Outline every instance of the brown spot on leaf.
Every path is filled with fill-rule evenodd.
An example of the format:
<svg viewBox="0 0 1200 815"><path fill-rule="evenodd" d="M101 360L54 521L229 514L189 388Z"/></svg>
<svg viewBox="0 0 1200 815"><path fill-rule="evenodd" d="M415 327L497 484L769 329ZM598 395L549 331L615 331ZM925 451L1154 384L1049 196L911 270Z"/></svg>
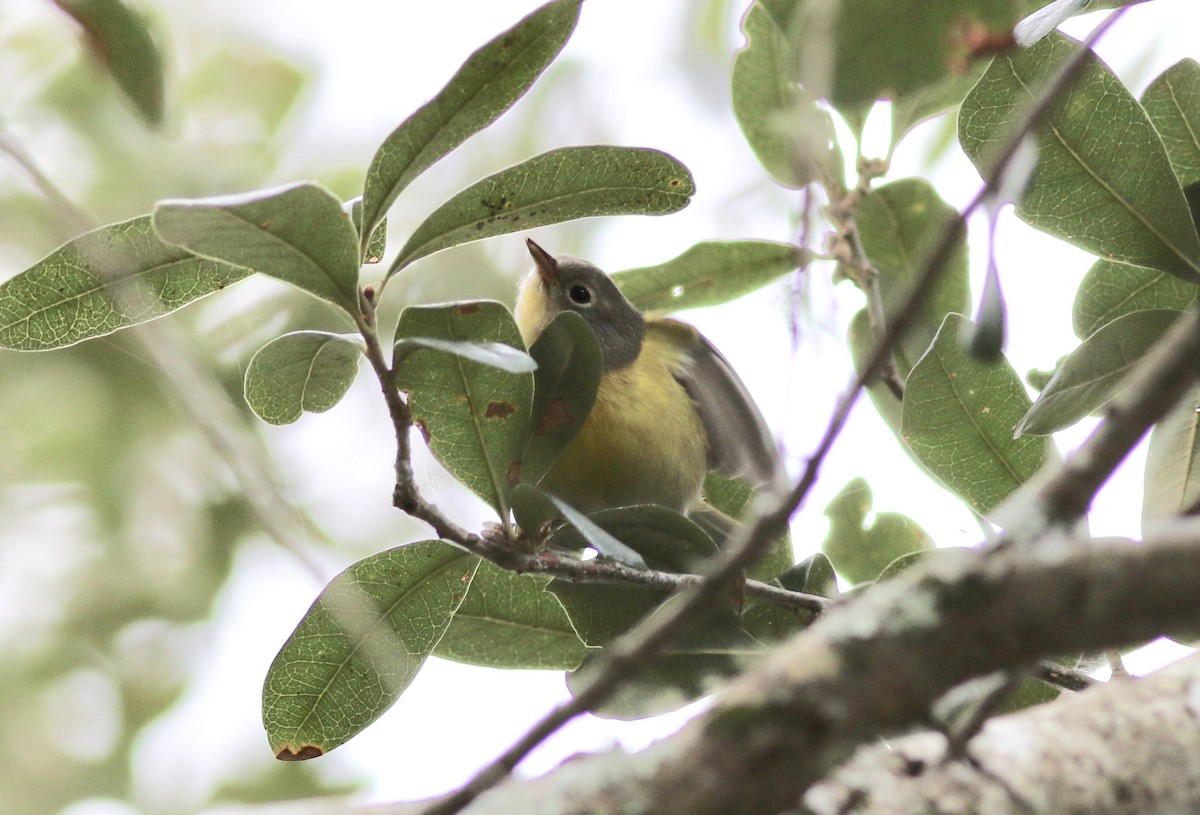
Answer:
<svg viewBox="0 0 1200 815"><path fill-rule="evenodd" d="M485 418L493 419L495 418L504 419L511 415L515 410L515 406L510 402L502 401L493 401L488 404L485 413Z"/></svg>
<svg viewBox="0 0 1200 815"><path fill-rule="evenodd" d="M478 303L461 303L457 308L458 313L465 316L475 314L482 310L482 306Z"/></svg>
<svg viewBox="0 0 1200 815"><path fill-rule="evenodd" d="M671 187L676 187L680 185L682 180L678 179L671 179L669 183Z"/></svg>
<svg viewBox="0 0 1200 815"><path fill-rule="evenodd" d="M509 484L515 484L519 481L521 469L521 462L515 460L510 461L506 470L506 479Z"/></svg>
<svg viewBox="0 0 1200 815"><path fill-rule="evenodd" d="M289 746L282 747L276 754L277 759L283 761L301 761L319 757L324 754L324 750L320 747L311 744L307 744L299 748L299 750L294 750Z"/></svg>
<svg viewBox="0 0 1200 815"><path fill-rule="evenodd" d="M431 438L430 433L423 419L418 418L414 420L414 425L418 428L422 435L426 444L429 444Z"/></svg>
<svg viewBox="0 0 1200 815"><path fill-rule="evenodd" d="M569 412L565 399L557 398L549 401L535 428L535 432L539 434L548 434L568 425L574 420L574 416Z"/></svg>

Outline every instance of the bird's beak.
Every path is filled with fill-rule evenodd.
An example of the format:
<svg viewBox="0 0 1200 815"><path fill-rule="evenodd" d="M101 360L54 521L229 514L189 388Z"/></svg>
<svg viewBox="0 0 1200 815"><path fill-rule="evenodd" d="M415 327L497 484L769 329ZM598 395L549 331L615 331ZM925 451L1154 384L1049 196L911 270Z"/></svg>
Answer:
<svg viewBox="0 0 1200 815"><path fill-rule="evenodd" d="M526 245L535 263L537 271L544 283L552 283L556 284L560 282L560 277L557 260L531 239L526 238Z"/></svg>

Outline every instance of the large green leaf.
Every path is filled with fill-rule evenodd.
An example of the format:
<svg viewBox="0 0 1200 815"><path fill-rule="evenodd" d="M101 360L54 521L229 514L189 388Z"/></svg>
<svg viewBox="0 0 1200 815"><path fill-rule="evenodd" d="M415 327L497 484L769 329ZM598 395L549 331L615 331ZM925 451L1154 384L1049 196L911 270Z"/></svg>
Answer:
<svg viewBox="0 0 1200 815"><path fill-rule="evenodd" d="M55 4L77 22L89 47L104 65L124 93L148 124L158 126L162 124L164 112L165 83L162 56L142 16L120 0L54 0Z"/></svg>
<svg viewBox="0 0 1200 815"><path fill-rule="evenodd" d="M970 32L1008 32L1017 21L1017 11L1011 0L890 0L838 0L834 2L806 3L783 2L770 4L774 9L797 6L799 13L792 15L789 31L799 60L799 79L814 94L828 99L840 110L855 110L879 98L898 99L938 82L967 66L969 46L966 39Z"/></svg>
<svg viewBox="0 0 1200 815"><path fill-rule="evenodd" d="M511 346L494 342L476 342L456 341L425 337L405 337L397 340L395 344L395 359L399 365L414 351L420 348L426 348L450 354L484 365L490 366L509 373L532 373L538 365L529 354Z"/></svg>
<svg viewBox="0 0 1200 815"><path fill-rule="evenodd" d="M760 3L754 3L741 23L748 42L735 58L732 76L732 102L734 114L748 143L762 164L775 180L787 187L799 189L814 181L840 186L844 183L844 166L829 113L818 105L816 98L800 87L795 78L796 56L789 38L769 12Z"/></svg>
<svg viewBox="0 0 1200 815"><path fill-rule="evenodd" d="M452 474L496 509L502 519L508 518L509 494L519 475L519 465L529 424L533 392L533 374L513 373L453 353L419 346L406 355L396 369L397 386L409 392L411 412L435 456ZM499 303L483 301L406 308L401 314L395 335L399 344L412 337L472 343L497 343L520 349L522 339L509 311Z"/></svg>
<svg viewBox="0 0 1200 815"><path fill-rule="evenodd" d="M276 757L289 760L317 757L347 741L383 714L410 683L447 628L467 590L479 559L441 541L427 541L399 547L362 559L334 578L319 596L275 658L267 674L263 691L263 722Z"/></svg>
<svg viewBox="0 0 1200 815"><path fill-rule="evenodd" d="M890 323L907 301L925 267L929 254L951 225L961 221L958 212L943 200L928 183L920 179L902 179L877 188L861 201L855 211L855 220L864 250L878 272L885 319ZM896 348L897 363L905 375L926 350L947 313L964 313L970 305L966 237L964 229L953 246L933 288L922 301L916 317Z"/></svg>
<svg viewBox="0 0 1200 815"><path fill-rule="evenodd" d="M979 513L985 516L1037 472L1054 452L1049 437L1027 436L1014 440L1013 431L1031 405L1020 378L1005 359L994 365L983 364L970 355L959 340L970 323L963 315L947 315L930 349L910 373L906 384L902 416L902 434L911 451L926 469Z"/></svg>
<svg viewBox="0 0 1200 815"><path fill-rule="evenodd" d="M793 244L756 240L724 242L703 242L696 244L677 257L659 265L628 270L614 274L612 278L627 298L641 310L659 310L672 312L692 308L719 305L758 289L798 268L805 260L806 252Z"/></svg>
<svg viewBox="0 0 1200 815"><path fill-rule="evenodd" d="M545 153L486 178L455 195L418 226L392 264L389 276L420 258L449 247L497 235L580 218L624 214L665 214L677 211L687 205L695 189L689 170L669 155L652 149L603 146L565 147Z"/></svg>
<svg viewBox="0 0 1200 815"><path fill-rule="evenodd" d="M582 0L556 0L539 8L474 52L440 92L393 131L379 147L368 169L363 197L365 226L361 238L364 249L398 194L423 171L502 115L525 93L559 53L575 28Z"/></svg>
<svg viewBox="0 0 1200 815"><path fill-rule="evenodd" d="M1148 310L1127 314L1101 327L1063 360L1029 411L1017 426L1016 433L1046 434L1055 432L1071 425L1104 406L1117 392L1129 371L1167 330L1181 312L1171 310Z"/></svg>
<svg viewBox="0 0 1200 815"><path fill-rule="evenodd" d="M1073 307L1072 318L1075 333L1081 339L1086 339L1102 327L1123 316L1141 310L1164 309L1184 310L1196 302L1200 289L1196 285L1164 272L1100 259L1091 267L1079 285Z"/></svg>
<svg viewBox="0 0 1200 815"><path fill-rule="evenodd" d="M1152 534L1156 525L1192 508L1200 499L1200 390L1195 389L1183 399L1154 427L1149 439L1144 475L1144 491L1142 505L1142 535Z"/></svg>
<svg viewBox="0 0 1200 815"><path fill-rule="evenodd" d="M1169 272L1190 281L1200 281L1200 243L1187 203L1159 135L1147 115L1120 80L1091 53L1069 88L1051 105L1034 130L1039 159L1015 212L1027 223L1104 258ZM1080 44L1056 33L1029 48L998 56L960 107L959 134L964 149L982 173L989 172L999 149L1044 83L1075 53Z"/></svg>
<svg viewBox="0 0 1200 815"><path fill-rule="evenodd" d="M238 281L250 274L247 270L197 257L183 249L163 243L154 231L149 216L145 216L100 228L70 241L28 269L0 285L0 347L26 351L60 348L159 317Z"/></svg>
<svg viewBox="0 0 1200 815"><path fill-rule="evenodd" d="M200 255L229 263L288 282L353 314L359 313L357 233L338 198L326 189L313 183L300 183L278 188L234 195L188 200L160 201L153 215L155 229L163 239Z"/></svg>
<svg viewBox="0 0 1200 815"><path fill-rule="evenodd" d="M434 656L470 664L511 669L570 670L577 667L588 651L576 634L560 602L544 588L550 579L533 575L520 575L483 561L474 575L466 597L456 611L448 629L433 651Z"/></svg>
<svg viewBox="0 0 1200 815"><path fill-rule="evenodd" d="M363 349L355 341L339 335L316 331L300 331L284 335L265 345L252 358L245 373L244 390L246 401L258 416L269 423L278 425L296 422L304 412L323 412L337 404L349 388L357 374Z"/></svg>
<svg viewBox="0 0 1200 815"><path fill-rule="evenodd" d="M1141 101L1146 113L1162 138L1168 157L1181 185L1185 187L1200 180L1200 63L1192 59L1184 59L1169 68L1153 81L1143 94Z"/></svg>
<svg viewBox="0 0 1200 815"><path fill-rule="evenodd" d="M594 404L602 369L601 351L593 331L582 316L574 312L564 311L555 317L534 342L529 352L538 365L534 375L534 399L531 413L532 422L521 461L520 478L526 482L536 485L550 468L561 452L584 424Z"/></svg>

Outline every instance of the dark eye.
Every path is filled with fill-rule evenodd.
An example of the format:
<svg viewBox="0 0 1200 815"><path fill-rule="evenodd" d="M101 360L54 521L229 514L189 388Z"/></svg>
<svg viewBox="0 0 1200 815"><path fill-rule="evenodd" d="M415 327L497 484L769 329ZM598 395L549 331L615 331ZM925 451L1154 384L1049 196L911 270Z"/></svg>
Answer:
<svg viewBox="0 0 1200 815"><path fill-rule="evenodd" d="M592 292L584 285L577 284L570 286L568 291L568 295L573 302L580 305L587 305L591 303L592 299Z"/></svg>

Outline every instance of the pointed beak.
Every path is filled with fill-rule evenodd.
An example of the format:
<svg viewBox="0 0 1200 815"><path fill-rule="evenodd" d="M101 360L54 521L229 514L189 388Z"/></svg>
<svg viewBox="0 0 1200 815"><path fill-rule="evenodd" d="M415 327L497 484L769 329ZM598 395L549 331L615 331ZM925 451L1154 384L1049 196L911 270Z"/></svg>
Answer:
<svg viewBox="0 0 1200 815"><path fill-rule="evenodd" d="M544 283L560 283L560 277L557 260L531 239L526 238L526 245L535 263L537 271Z"/></svg>

